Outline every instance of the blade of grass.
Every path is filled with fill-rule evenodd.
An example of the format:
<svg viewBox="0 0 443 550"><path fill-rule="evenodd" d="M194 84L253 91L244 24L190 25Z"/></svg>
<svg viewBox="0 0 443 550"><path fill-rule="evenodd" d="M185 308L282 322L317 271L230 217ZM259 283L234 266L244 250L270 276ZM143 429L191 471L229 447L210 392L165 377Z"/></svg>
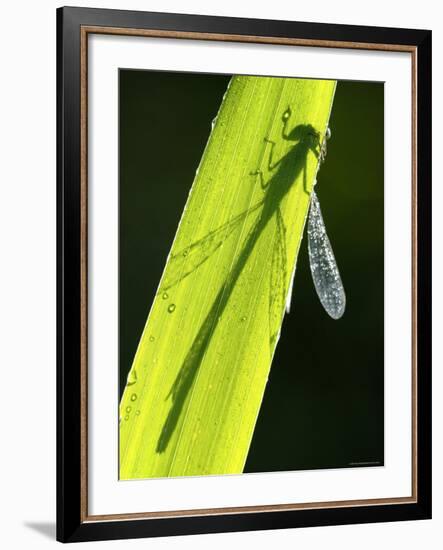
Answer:
<svg viewBox="0 0 443 550"><path fill-rule="evenodd" d="M319 146L327 126L335 89L335 81L254 77L233 77L221 107L194 181L170 254L137 351L120 406L120 479L191 475L239 473L243 470L281 327L288 292L309 206L310 194L318 166Z"/></svg>

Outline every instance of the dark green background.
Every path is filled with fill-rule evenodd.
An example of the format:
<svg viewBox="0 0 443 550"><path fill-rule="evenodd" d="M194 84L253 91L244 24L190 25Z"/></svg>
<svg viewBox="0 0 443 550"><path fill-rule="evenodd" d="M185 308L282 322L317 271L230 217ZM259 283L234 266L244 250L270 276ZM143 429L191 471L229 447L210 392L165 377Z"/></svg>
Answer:
<svg viewBox="0 0 443 550"><path fill-rule="evenodd" d="M332 137L328 144L328 157L320 172L316 189L347 295L347 308L342 320L334 321L324 312L315 292L309 268L306 237L302 243L297 266L291 314L285 318L245 469L249 472L345 467L357 462L372 462L382 465L384 453L384 303L383 136L384 96L382 83L338 82L330 123ZM120 70L120 389L121 393L152 302L198 165L230 76Z"/></svg>

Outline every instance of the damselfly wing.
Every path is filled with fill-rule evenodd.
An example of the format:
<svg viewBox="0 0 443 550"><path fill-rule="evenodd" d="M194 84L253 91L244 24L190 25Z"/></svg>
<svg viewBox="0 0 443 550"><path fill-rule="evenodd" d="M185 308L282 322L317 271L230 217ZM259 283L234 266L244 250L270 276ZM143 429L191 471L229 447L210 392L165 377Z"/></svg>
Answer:
<svg viewBox="0 0 443 550"><path fill-rule="evenodd" d="M209 259L221 246L226 239L238 229L248 216L257 211L262 207L264 201L260 200L254 205L245 211L239 214L224 224L178 252L172 255L167 264L167 268L160 288L158 293L164 292L173 287L196 270L201 265Z"/></svg>
<svg viewBox="0 0 443 550"><path fill-rule="evenodd" d="M328 314L334 319L339 319L343 315L346 305L346 296L332 248L326 230L322 215L318 198L314 189L311 194L311 199L307 230L308 238L308 248L311 272L315 288L321 303Z"/></svg>

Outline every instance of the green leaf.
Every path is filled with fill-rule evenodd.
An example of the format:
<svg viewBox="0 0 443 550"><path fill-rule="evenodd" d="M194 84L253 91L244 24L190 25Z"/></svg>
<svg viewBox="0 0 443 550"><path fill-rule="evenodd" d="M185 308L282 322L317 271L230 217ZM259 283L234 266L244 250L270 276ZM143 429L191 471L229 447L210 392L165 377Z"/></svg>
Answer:
<svg viewBox="0 0 443 550"><path fill-rule="evenodd" d="M241 473L245 463L282 323L286 302L307 215L311 191L318 167L318 153L327 127L335 89L335 81L234 76L222 104L198 170L130 372L120 407L120 479L192 475Z"/></svg>

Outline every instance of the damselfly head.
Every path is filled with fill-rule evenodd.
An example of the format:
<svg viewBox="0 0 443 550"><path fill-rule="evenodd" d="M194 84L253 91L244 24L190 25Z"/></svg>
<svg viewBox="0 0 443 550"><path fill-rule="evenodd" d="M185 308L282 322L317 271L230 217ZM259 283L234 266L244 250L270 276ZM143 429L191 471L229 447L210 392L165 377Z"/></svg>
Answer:
<svg viewBox="0 0 443 550"><path fill-rule="evenodd" d="M325 161L327 153L327 140L329 140L331 136L331 131L329 127L327 127L326 131L320 146L320 151L319 156L320 164L321 164Z"/></svg>

